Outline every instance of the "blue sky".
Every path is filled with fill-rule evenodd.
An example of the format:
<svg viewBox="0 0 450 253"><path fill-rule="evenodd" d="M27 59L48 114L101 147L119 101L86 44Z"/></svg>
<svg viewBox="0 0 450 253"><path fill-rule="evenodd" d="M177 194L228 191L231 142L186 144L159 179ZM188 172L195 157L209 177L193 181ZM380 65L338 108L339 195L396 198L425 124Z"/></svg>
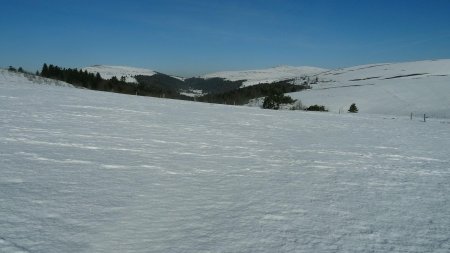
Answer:
<svg viewBox="0 0 450 253"><path fill-rule="evenodd" d="M67 67L82 67L97 64L122 65L150 68L165 73L192 76L215 71L263 68L279 65L310 66L333 68L380 62L393 62L445 58L450 58L450 0L366 0L306 0L257 0L251 1L239 0L164 0L149 1L117 0L64 0L0 0L1 13L0 18L0 67L20 66L32 71L39 69L44 62Z"/></svg>

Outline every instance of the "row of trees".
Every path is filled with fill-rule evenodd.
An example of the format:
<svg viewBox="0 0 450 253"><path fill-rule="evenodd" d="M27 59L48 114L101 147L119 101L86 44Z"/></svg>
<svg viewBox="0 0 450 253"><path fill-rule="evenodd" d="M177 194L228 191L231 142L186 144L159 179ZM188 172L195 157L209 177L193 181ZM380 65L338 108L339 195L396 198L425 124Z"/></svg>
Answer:
<svg viewBox="0 0 450 253"><path fill-rule="evenodd" d="M156 84L140 83L138 84L125 82L125 77L120 77L120 79L114 76L112 78L107 80L102 78L99 73L93 74L81 69L71 68L62 68L58 66L50 64L51 65L43 64L42 70L38 74L43 77L64 81L78 87L83 87L88 89L129 94L147 96L161 97L183 99L192 99L188 97L182 96L177 92L173 90Z"/></svg>
<svg viewBox="0 0 450 253"><path fill-rule="evenodd" d="M96 90L98 89L103 90L108 90L110 87L104 82L107 80L102 79L99 73L95 74L84 71L81 69L63 68L50 64L51 65L44 64L40 73L40 76L44 77L63 81L74 85Z"/></svg>
<svg viewBox="0 0 450 253"><path fill-rule="evenodd" d="M21 67L16 68L12 66L9 66L8 69L8 71L15 72L23 73L27 73L31 74L31 73L26 71Z"/></svg>
<svg viewBox="0 0 450 253"><path fill-rule="evenodd" d="M275 94L281 94L298 91L309 88L309 86L305 86L295 85L290 82L290 80L285 80L287 81L283 81L267 84L269 83L255 85L242 88L238 88L227 92L215 94L208 94L204 96L197 98L197 101L213 103L231 104L240 105L247 104L250 99L258 98L268 96Z"/></svg>
<svg viewBox="0 0 450 253"><path fill-rule="evenodd" d="M328 112L328 110L325 106L321 105L312 105L308 107L303 107L300 101L295 100L281 92L277 90L272 90L272 93L264 99L262 107L264 109L272 109L277 110L281 108L282 106L286 108L290 108L292 110L318 111ZM352 103L348 111L350 113L357 113L358 109L355 103Z"/></svg>

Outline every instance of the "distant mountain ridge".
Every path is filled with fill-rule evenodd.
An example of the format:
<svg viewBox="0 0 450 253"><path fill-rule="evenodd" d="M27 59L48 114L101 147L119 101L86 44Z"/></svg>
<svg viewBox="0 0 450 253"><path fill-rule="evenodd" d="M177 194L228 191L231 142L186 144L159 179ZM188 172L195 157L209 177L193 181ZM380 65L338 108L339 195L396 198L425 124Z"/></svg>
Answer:
<svg viewBox="0 0 450 253"><path fill-rule="evenodd" d="M218 72L196 77L184 78L169 75L149 69L121 66L97 65L94 66L82 68L83 71L87 71L94 74L99 73L102 78L109 79L114 76L119 79L123 78L127 83L140 83L144 85L155 85L159 87L169 88L190 96L197 96L203 94L211 94L227 92L240 88L261 84L267 84L281 82L288 82L297 85L304 85L307 77L327 70L322 68L302 66L301 67L287 66L280 66L272 68L256 70L232 71L228 71Z"/></svg>
<svg viewBox="0 0 450 253"><path fill-rule="evenodd" d="M119 79L122 77L125 77L125 81L131 83L137 83L135 76L139 75L152 76L156 74L157 72L148 69L122 66L97 65L88 67L82 68L82 70L91 73L95 73L93 74L99 73L103 79L110 79L114 76Z"/></svg>
<svg viewBox="0 0 450 253"><path fill-rule="evenodd" d="M135 95L165 97L214 103L241 104L247 104L250 99L264 97L275 89L284 93L288 92L292 98L300 100L304 106L316 105L324 105L330 112L345 113L353 102L357 104L360 113L392 115L418 115L441 118L450 118L450 59L409 62L369 64L330 70L311 67L300 67L282 66L260 70L226 71L209 74L199 77L181 78L168 75L152 70L120 66L112 66L98 65L82 69L92 73L100 73L104 79L115 76L119 79L124 79L130 83L116 81L112 82L101 81L101 86L94 88L76 82L71 84L27 73L23 73L5 70L0 70L0 82L23 84L43 84L63 86L87 88ZM257 101L252 105L258 105Z"/></svg>
<svg viewBox="0 0 450 253"><path fill-rule="evenodd" d="M221 78L232 81L245 80L243 83L243 87L245 87L261 83L271 83L286 80L299 80L301 77L312 76L328 70L326 69L316 67L302 66L298 67L290 66L285 65L272 68L264 69L249 70L237 71L225 71L207 74L201 77L205 79L212 78Z"/></svg>

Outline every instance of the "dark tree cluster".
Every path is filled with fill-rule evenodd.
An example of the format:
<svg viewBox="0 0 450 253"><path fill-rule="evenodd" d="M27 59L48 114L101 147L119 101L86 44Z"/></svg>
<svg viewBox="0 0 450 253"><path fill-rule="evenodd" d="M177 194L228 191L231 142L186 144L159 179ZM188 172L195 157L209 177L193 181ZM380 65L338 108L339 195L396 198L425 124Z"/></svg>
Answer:
<svg viewBox="0 0 450 253"><path fill-rule="evenodd" d="M23 73L27 73L22 69L24 68L20 67L18 69L14 68L16 67L10 66L8 67L8 71Z"/></svg>
<svg viewBox="0 0 450 253"><path fill-rule="evenodd" d="M282 92L275 90L271 92L271 94L264 99L263 106L264 109L272 109L277 110L279 109L281 104L291 104L295 102L296 101L289 96L284 95Z"/></svg>
<svg viewBox="0 0 450 253"><path fill-rule="evenodd" d="M139 84L136 86L137 94L147 96L152 96L168 98L186 100L193 100L193 98L179 94L179 90L185 89L186 87L185 83L181 80L161 73L156 73L155 75L149 76L137 75L135 77Z"/></svg>
<svg viewBox="0 0 450 253"><path fill-rule="evenodd" d="M305 109L308 111L325 111L323 112L329 111L324 107L326 106L320 105L312 105L307 108Z"/></svg>
<svg viewBox="0 0 450 253"><path fill-rule="evenodd" d="M212 94L218 94L227 92L238 89L241 87L244 80L238 81L232 81L226 80L222 78L209 78L207 79L194 77L183 80L167 75L160 73L156 73L155 75L149 76L145 76L139 75L135 77L139 84L147 86L153 86L176 91L191 90L201 90L205 93Z"/></svg>
<svg viewBox="0 0 450 253"><path fill-rule="evenodd" d="M166 88L162 85L158 85L141 83L137 84L125 82L125 77L120 77L120 79L114 76L108 80L102 79L99 73L94 74L80 69L63 68L50 64L51 65L44 64L41 71L40 75L44 77L63 81L78 87L82 87L90 89L104 91L136 95L160 97L192 100L192 98L180 95L177 91L169 88Z"/></svg>
<svg viewBox="0 0 450 253"><path fill-rule="evenodd" d="M58 80L66 82L77 86L96 90L102 88L103 91L105 87L104 81L98 73L97 74L89 73L80 69L64 68L50 64L51 65L44 64L41 71L40 76L44 77ZM104 87L101 86L102 82Z"/></svg>
<svg viewBox="0 0 450 253"><path fill-rule="evenodd" d="M206 79L193 77L194 78L189 78L184 81L185 85L190 89L201 90L206 93L211 94L217 94L226 93L240 88L245 80L234 81L230 81L223 78L210 78Z"/></svg>
<svg viewBox="0 0 450 253"><path fill-rule="evenodd" d="M250 99L269 96L272 94L281 94L300 91L309 88L309 86L303 86L291 84L290 81L280 81L280 82L260 84L232 90L224 93L214 94L208 94L197 99L198 101L205 102L213 103L230 104L242 105L248 103Z"/></svg>

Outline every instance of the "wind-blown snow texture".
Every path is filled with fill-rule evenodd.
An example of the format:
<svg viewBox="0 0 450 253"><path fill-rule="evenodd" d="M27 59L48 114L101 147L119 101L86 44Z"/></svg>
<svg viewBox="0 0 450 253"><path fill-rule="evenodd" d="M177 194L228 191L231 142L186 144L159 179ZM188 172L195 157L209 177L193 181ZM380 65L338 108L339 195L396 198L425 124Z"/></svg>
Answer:
<svg viewBox="0 0 450 253"><path fill-rule="evenodd" d="M275 111L132 96L59 87L0 82L0 252L31 252L35 253L74 252L450 252L450 124L435 120L425 123L405 118L389 118L288 111Z"/></svg>

